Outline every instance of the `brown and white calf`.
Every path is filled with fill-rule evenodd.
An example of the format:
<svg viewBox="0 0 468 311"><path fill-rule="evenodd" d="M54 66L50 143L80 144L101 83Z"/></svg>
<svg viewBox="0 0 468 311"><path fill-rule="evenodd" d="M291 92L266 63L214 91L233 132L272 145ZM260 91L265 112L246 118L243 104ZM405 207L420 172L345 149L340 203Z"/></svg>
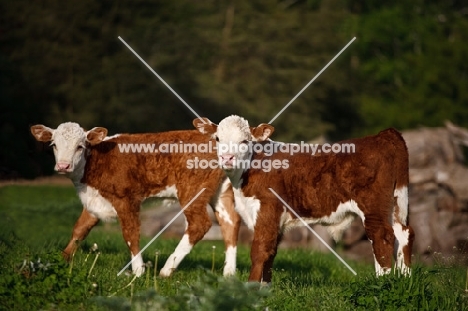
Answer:
<svg viewBox="0 0 468 311"><path fill-rule="evenodd" d="M245 223L254 233L251 251L251 259L252 265L248 281L258 281L271 282L273 261L283 232L289 228L303 224L269 189L273 189L303 220L310 224L318 223L326 226L333 237L338 240L355 217L361 217L367 235L373 246L376 272L379 275L390 272L392 265L392 257L396 259L395 267L407 275L410 271L411 252L414 235L408 221L408 155L406 145L401 135L395 129L387 129L374 136L349 140L343 143L355 145L354 153L319 153L314 155L309 152L299 152L292 155L284 152L275 152L269 156L262 152L254 152L260 143L265 151L268 144L279 144L268 140L274 129L271 125L263 124L251 129L246 120L237 116L230 116L221 121L218 126L205 119L206 123L195 121L196 125L202 132L215 138L218 142L218 154L223 168L230 179L234 190L236 208ZM265 163L276 163L276 169L265 170ZM250 160L250 168L241 165L243 160Z"/></svg>
<svg viewBox="0 0 468 311"><path fill-rule="evenodd" d="M149 197L176 197L182 206L186 206L204 187L205 189L198 197L184 212L186 219L186 231L174 252L169 257L160 272L160 276L170 276L172 272L210 228L212 224L206 206L211 205L219 222L226 246L226 258L223 275L231 275L235 273L236 265L236 248L240 217L234 210L234 201L231 186L222 169L190 169L188 163L196 158L200 160L217 160L215 152L198 152L194 145L209 144L210 138L195 130L140 134L119 134L107 138L107 129L99 127L86 131L76 123L67 122L60 125L55 130L42 125L31 126L31 132L38 141L51 142L56 160L55 171L68 176L73 183L84 207L82 213L74 227L71 239L64 251L64 255L67 259L76 250L77 242L83 240L100 219L104 221L117 217L120 223L124 239L130 250L132 258L139 256L132 261L132 270L137 275L144 273L144 266L139 247L140 225L139 213L142 201ZM121 150L122 146L154 145L156 151L163 144L172 144L191 143L193 148L187 152L127 152Z"/></svg>

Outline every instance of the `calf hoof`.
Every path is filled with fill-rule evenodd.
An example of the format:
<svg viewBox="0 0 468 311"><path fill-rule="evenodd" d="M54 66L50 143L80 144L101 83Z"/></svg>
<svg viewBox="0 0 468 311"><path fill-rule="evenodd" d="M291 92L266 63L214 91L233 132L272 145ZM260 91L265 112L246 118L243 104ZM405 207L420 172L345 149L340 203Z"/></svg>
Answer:
<svg viewBox="0 0 468 311"><path fill-rule="evenodd" d="M159 276L162 277L166 277L164 278L170 277L175 269L176 268L162 268L160 271Z"/></svg>
<svg viewBox="0 0 468 311"><path fill-rule="evenodd" d="M138 277L139 277L143 275L145 271L145 267L143 266L140 267L135 269L134 268L133 273Z"/></svg>
<svg viewBox="0 0 468 311"><path fill-rule="evenodd" d="M236 267L231 265L225 265L223 272L223 276L226 277L234 276L236 273Z"/></svg>
<svg viewBox="0 0 468 311"><path fill-rule="evenodd" d="M71 258L70 254L66 253L67 252L62 251L62 256L64 260L68 262L70 261L70 256Z"/></svg>

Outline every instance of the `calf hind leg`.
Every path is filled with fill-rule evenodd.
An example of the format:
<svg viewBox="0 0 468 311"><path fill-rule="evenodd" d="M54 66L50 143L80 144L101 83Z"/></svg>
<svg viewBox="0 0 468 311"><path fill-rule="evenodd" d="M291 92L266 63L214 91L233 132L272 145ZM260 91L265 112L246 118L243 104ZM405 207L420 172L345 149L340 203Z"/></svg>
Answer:
<svg viewBox="0 0 468 311"><path fill-rule="evenodd" d="M160 276L165 277L169 277L178 266L185 256L189 254L194 245L203 238L206 233L210 229L212 224L206 208L207 204L200 204L189 206L185 211L187 226L185 233L175 250L168 258L164 266L160 271Z"/></svg>
<svg viewBox="0 0 468 311"><path fill-rule="evenodd" d="M409 226L408 211L408 192L407 187L403 187L395 190L393 224L393 230L396 238L394 254L395 260L395 269L405 275L410 275L411 254L414 237L414 230Z"/></svg>
<svg viewBox="0 0 468 311"><path fill-rule="evenodd" d="M239 214L235 211L233 194L232 191L228 191L222 194L214 208L215 215L219 224L225 244L225 263L223 273L224 276L230 276L235 274L236 270L236 264L237 246L238 236L241 220Z"/></svg>
<svg viewBox="0 0 468 311"><path fill-rule="evenodd" d="M414 233L413 229L409 226L405 226L398 222L395 222L393 225L394 234L396 238L395 241L394 253L395 261L395 269L404 275L410 275L411 271L410 268L411 262L411 258L412 246L414 239Z"/></svg>

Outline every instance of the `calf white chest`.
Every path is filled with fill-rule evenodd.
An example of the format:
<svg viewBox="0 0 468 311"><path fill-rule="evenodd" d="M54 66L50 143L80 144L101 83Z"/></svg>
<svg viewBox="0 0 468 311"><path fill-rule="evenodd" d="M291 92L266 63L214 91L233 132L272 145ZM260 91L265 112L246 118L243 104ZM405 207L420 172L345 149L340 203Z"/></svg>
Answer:
<svg viewBox="0 0 468 311"><path fill-rule="evenodd" d="M117 216L117 212L109 201L100 194L98 190L92 187L85 184L81 184L76 186L77 192L80 199L85 208L89 211L89 213L103 221L108 221L113 219Z"/></svg>
<svg viewBox="0 0 468 311"><path fill-rule="evenodd" d="M238 188L234 188L235 206L236 210L242 218L247 227L251 230L254 230L255 225L257 220L257 216L260 209L260 201L254 197L245 197L242 192L242 190Z"/></svg>

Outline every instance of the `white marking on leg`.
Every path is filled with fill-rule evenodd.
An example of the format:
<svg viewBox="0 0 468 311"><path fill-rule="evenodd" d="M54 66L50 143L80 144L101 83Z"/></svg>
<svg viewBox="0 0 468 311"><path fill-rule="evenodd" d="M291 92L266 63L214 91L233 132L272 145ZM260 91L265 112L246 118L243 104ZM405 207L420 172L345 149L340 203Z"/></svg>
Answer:
<svg viewBox="0 0 468 311"><path fill-rule="evenodd" d="M375 267L375 271L377 276L382 276L386 274L390 273L391 268L385 268L381 267L375 255L375 251L373 251L373 255ZM371 240L369 240L372 246L373 248L373 241Z"/></svg>
<svg viewBox="0 0 468 311"><path fill-rule="evenodd" d="M217 203L216 210L220 218L222 219L227 223L231 225L233 225L233 222L229 214L225 208L224 204L220 201L218 205Z"/></svg>
<svg viewBox="0 0 468 311"><path fill-rule="evenodd" d="M386 274L389 274L391 270L390 268L385 268L381 267L375 256L375 254L373 254L374 258L375 266L375 271L377 276L382 276Z"/></svg>
<svg viewBox="0 0 468 311"><path fill-rule="evenodd" d="M221 195L227 191L227 190L231 185L231 184L228 178L226 178L221 187L220 193L218 197L217 198L215 205L215 211L217 211L220 218L224 219L223 220L233 226L233 222L220 196Z"/></svg>
<svg viewBox="0 0 468 311"><path fill-rule="evenodd" d="M237 247L235 246L230 246L226 249L225 260L225 264L223 272L224 277L235 275L236 269L236 261Z"/></svg>
<svg viewBox="0 0 468 311"><path fill-rule="evenodd" d="M132 253L132 270L135 275L139 277L140 276L145 272L145 267L141 254L137 254L135 257Z"/></svg>
<svg viewBox="0 0 468 311"><path fill-rule="evenodd" d="M174 270L175 270L186 255L190 252L193 247L193 245L189 243L189 238L188 234L184 234L184 235L173 253L169 257L160 272L160 276L167 277L171 275Z"/></svg>
<svg viewBox="0 0 468 311"><path fill-rule="evenodd" d="M160 231L160 232L153 237L140 251L137 255L139 255L156 239L166 230L168 226L169 226L174 222L177 217L181 215L192 202L198 198L198 196L207 188L202 188L197 194L194 198L192 198L188 204L179 212L175 215L173 219L166 224ZM129 265L133 262L133 259L116 275L118 276L126 270Z"/></svg>
<svg viewBox="0 0 468 311"><path fill-rule="evenodd" d="M395 245L396 252L395 257L396 257L395 268L403 274L406 275L410 275L410 268L405 264L404 259L404 255L403 248L408 245L409 239L409 231L404 229L400 223L394 223L393 228L394 234L396 238Z"/></svg>

